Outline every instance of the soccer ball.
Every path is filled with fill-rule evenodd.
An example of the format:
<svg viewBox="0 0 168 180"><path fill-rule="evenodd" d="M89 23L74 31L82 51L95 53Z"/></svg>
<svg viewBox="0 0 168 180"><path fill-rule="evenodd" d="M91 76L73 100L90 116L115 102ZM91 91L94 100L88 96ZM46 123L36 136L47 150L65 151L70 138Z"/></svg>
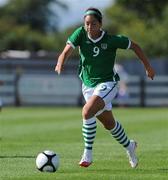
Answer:
<svg viewBox="0 0 168 180"><path fill-rule="evenodd" d="M41 171L42 172L54 172L58 169L59 165L59 159L58 155L54 152L49 150L46 150L42 152L37 155L36 161L36 165L37 169Z"/></svg>

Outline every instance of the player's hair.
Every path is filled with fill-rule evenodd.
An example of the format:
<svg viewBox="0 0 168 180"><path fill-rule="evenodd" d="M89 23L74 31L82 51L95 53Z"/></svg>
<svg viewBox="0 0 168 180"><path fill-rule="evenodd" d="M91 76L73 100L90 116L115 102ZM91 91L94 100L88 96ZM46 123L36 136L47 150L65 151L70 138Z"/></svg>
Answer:
<svg viewBox="0 0 168 180"><path fill-rule="evenodd" d="M88 15L93 15L101 24L102 22L102 13L96 8L91 7L89 8L85 11L84 18Z"/></svg>

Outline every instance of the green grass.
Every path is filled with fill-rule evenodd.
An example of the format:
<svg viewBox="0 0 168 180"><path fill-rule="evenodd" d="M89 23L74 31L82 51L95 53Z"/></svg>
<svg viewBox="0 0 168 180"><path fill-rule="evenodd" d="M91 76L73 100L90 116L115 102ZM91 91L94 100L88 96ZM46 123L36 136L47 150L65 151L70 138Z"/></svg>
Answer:
<svg viewBox="0 0 168 180"><path fill-rule="evenodd" d="M80 168L78 165L83 149L83 141L81 133L81 127L82 123L81 118L81 109L77 108L48 108L50 107L44 108L31 107L27 108L4 108L0 114L0 180L76 180L137 180L135 179L144 180L156 180L168 179L168 108L148 108L144 109L138 108L114 108L114 112L115 116L122 124L129 137L137 140L139 146L137 152L139 159L139 166L135 169L131 169L129 166L125 151L111 136L102 126L100 123L98 123L97 134L94 146L94 164L88 168ZM49 148L59 154L60 158L60 167L56 173L42 173L35 168L35 158L38 153Z"/></svg>

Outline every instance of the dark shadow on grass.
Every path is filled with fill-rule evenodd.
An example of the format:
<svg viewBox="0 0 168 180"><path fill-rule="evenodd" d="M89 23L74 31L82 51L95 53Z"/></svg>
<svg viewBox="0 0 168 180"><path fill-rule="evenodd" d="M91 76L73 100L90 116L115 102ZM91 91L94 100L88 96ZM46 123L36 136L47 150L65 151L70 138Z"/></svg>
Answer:
<svg viewBox="0 0 168 180"><path fill-rule="evenodd" d="M167 174L168 172L168 168L160 168L156 169L158 168L154 169L138 169L137 167L136 172L137 172L145 174L152 173L159 174L157 173L161 174L159 173L163 174L166 173Z"/></svg>
<svg viewBox="0 0 168 180"><path fill-rule="evenodd" d="M108 174L112 172L114 172L112 173L116 172L109 169L103 169L99 170L101 169L96 170L98 169L95 170L86 168L80 169L80 166L79 169L74 169L76 168L72 169L70 169L62 170L61 167L59 173L61 174L65 174L63 175L68 174L66 175L79 173L83 172L88 174L86 175L93 174Z"/></svg>
<svg viewBox="0 0 168 180"><path fill-rule="evenodd" d="M159 173L160 175L160 173L163 174L168 173L168 168L151 169L137 169L139 168L134 169L130 168L131 169L114 169L104 168L100 168L102 169L97 170L99 169L94 170L96 169L88 169L88 171L97 173L100 172L100 173L105 172L114 172L114 174L117 173L133 172L134 172L142 174L141 173L147 174L151 173L152 174L153 172L157 174Z"/></svg>
<svg viewBox="0 0 168 180"><path fill-rule="evenodd" d="M8 159L13 158L35 158L35 156L28 156L20 155L16 155L14 156L0 156L0 159L3 159L10 158Z"/></svg>
<svg viewBox="0 0 168 180"><path fill-rule="evenodd" d="M159 171L163 172L167 172L168 174L168 168L162 168L160 169L156 169Z"/></svg>

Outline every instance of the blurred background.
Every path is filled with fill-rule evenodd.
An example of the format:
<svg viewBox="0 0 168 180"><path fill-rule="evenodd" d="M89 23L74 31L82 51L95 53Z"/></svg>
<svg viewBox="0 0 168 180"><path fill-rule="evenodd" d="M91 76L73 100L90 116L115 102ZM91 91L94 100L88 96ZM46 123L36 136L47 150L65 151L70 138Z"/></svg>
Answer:
<svg viewBox="0 0 168 180"><path fill-rule="evenodd" d="M140 106L144 107L149 106L168 106L168 11L168 0L108 0L85 0L81 1L77 0L0 0L0 106L43 106L50 105L58 106L62 105L67 106L80 106L84 103L81 91L81 83L77 75L79 58L77 49L66 63L65 69L62 75L58 76L54 71L58 56L63 48L69 35L79 26L83 24L83 15L85 10L90 7L95 7L100 9L103 13L104 20L103 23L103 29L107 30L110 34L122 34L129 37L140 45L149 58L152 65L156 71L156 78L152 81L146 78L145 72L141 63L132 51L119 50L116 61L117 62L116 69L119 73L121 77L120 88L119 94L114 101L114 105L119 106Z"/></svg>

